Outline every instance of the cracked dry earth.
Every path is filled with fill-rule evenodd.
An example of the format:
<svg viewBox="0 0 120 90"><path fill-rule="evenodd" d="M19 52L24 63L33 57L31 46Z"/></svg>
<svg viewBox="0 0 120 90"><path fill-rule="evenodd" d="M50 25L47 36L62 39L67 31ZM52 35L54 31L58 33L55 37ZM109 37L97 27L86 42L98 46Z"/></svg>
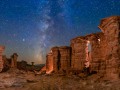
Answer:
<svg viewBox="0 0 120 90"><path fill-rule="evenodd" d="M86 77L81 78L81 76L77 75L63 75L57 74L45 75L41 75L35 76L34 73L30 72L26 72L17 70L11 70L9 71L4 73L0 73L0 90L120 90L120 82L119 80L115 81L105 80L106 79L101 79L101 76L99 75L94 75Z"/></svg>

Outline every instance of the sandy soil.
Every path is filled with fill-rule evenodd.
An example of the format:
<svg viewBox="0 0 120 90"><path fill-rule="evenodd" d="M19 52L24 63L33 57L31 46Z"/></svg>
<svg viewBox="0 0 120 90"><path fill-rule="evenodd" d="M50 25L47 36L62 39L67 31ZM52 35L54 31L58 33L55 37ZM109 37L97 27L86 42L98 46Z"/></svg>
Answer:
<svg viewBox="0 0 120 90"><path fill-rule="evenodd" d="M75 75L62 75L58 74L44 75L39 75L35 76L33 72L25 72L17 70L11 70L5 73L0 73L0 90L120 90L120 83L119 79L118 81L114 81L99 79L102 77L98 75L94 75L87 77L81 78L78 74L77 76Z"/></svg>

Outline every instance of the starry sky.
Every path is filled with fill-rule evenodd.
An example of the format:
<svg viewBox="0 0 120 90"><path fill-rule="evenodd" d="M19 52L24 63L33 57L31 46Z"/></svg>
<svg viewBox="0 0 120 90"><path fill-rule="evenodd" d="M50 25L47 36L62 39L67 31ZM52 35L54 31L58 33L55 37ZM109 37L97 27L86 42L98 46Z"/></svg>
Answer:
<svg viewBox="0 0 120 90"><path fill-rule="evenodd" d="M56 46L66 45L70 45L70 39L74 38L74 37L88 34L98 32L100 31L97 26L99 25L101 19L107 17L115 15L120 15L120 0L0 0L0 45L4 45L6 48L4 54L8 57L10 57L14 52L18 53L19 57L18 60L25 60L29 62L29 63L33 61L36 64L40 64L45 63L46 52L47 53L48 53L51 47Z"/></svg>

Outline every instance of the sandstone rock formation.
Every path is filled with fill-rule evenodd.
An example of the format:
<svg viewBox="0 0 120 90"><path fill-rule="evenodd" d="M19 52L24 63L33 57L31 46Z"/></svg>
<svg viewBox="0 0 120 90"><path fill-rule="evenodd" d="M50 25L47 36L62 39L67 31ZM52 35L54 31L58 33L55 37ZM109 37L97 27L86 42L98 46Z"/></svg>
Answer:
<svg viewBox="0 0 120 90"><path fill-rule="evenodd" d="M46 73L48 74L52 72L53 70L53 56L52 52L51 52L47 54L46 59Z"/></svg>
<svg viewBox="0 0 120 90"><path fill-rule="evenodd" d="M71 68L75 70L83 70L84 64L86 57L86 49L85 51L86 47L86 42L85 37L81 37L83 36L79 37L78 37L71 40L72 53L72 57L71 64L72 65Z"/></svg>
<svg viewBox="0 0 120 90"><path fill-rule="evenodd" d="M27 70L27 64L28 66L27 62L22 60L22 61L17 62L17 68L20 70Z"/></svg>
<svg viewBox="0 0 120 90"><path fill-rule="evenodd" d="M2 55L3 50L4 52L4 47L3 47L0 52L1 56L0 54L1 58L1 62L3 63L0 63L1 65L2 71L6 71L11 68L16 68L17 70L17 57L18 57L17 53L15 53L9 58L6 57L6 55Z"/></svg>
<svg viewBox="0 0 120 90"><path fill-rule="evenodd" d="M59 49L58 47L54 47L51 49L53 60L53 70L54 72L58 72L59 70L60 64L60 60L59 62L60 58L60 54Z"/></svg>
<svg viewBox="0 0 120 90"><path fill-rule="evenodd" d="M112 17L106 18L102 20L100 25L99 26L100 30L101 29L105 36L106 43L106 47L104 51L105 51L104 55L105 53L106 67L106 73L107 77L114 78L114 79L119 77L120 71L120 16L114 16Z"/></svg>
<svg viewBox="0 0 120 90"><path fill-rule="evenodd" d="M17 53L14 53L11 57L11 68L17 68L17 60L18 56Z"/></svg>
<svg viewBox="0 0 120 90"><path fill-rule="evenodd" d="M66 46L61 46L60 48L59 46L60 58L60 70L63 71L63 72L68 70L69 68L70 70L71 64L71 48Z"/></svg>
<svg viewBox="0 0 120 90"><path fill-rule="evenodd" d="M4 62L2 58L2 54L5 48L4 46L0 46L0 73L2 71Z"/></svg>
<svg viewBox="0 0 120 90"><path fill-rule="evenodd" d="M49 73L54 71L55 72L64 72L65 70L65 72L70 68L71 64L71 48L66 46L61 46L63 47L54 47L52 48L50 53L48 53L46 59L47 57L46 64L46 73Z"/></svg>
<svg viewBox="0 0 120 90"><path fill-rule="evenodd" d="M71 44L70 47L54 47L50 50L53 51L49 54L48 54L46 67L49 68L49 67L53 67L53 69L56 73L57 72L61 70L70 70L68 69L82 71L86 64L88 64L89 67L91 72L94 72L99 73L107 77L115 79L119 77L120 71L120 33L120 16L112 16L101 20L101 22L99 26L98 26L102 31L102 32L90 34L89 35L77 37L71 40Z"/></svg>

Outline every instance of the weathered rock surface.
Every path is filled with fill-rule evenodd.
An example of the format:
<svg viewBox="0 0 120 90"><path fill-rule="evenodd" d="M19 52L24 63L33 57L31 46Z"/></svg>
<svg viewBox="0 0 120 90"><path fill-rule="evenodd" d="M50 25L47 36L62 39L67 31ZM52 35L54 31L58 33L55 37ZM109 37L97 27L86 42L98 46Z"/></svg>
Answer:
<svg viewBox="0 0 120 90"><path fill-rule="evenodd" d="M47 54L46 59L47 59L46 62L46 73L55 72L66 72L69 68L70 70L71 62L71 48L66 46L61 46L63 47L54 47L52 48L50 53Z"/></svg>
<svg viewBox="0 0 120 90"><path fill-rule="evenodd" d="M71 40L72 54L71 64L71 68L72 68L76 70L83 70L84 64L86 57L86 49L85 51L86 47L86 42L85 37L79 37L75 38Z"/></svg>
<svg viewBox="0 0 120 90"><path fill-rule="evenodd" d="M86 66L85 65L90 68L90 72L95 72L102 75L107 78L117 79L119 78L120 70L120 33L120 16L113 16L101 20L101 22L99 26L98 27L103 31L99 33L95 33L84 36L77 37L71 40L71 46L70 44L71 49L60 47L54 47L50 50L52 50L52 56L51 54L52 59L49 60L52 60L53 62L53 69L56 73L57 72L61 69L77 71L77 73L82 71ZM69 65L71 67L68 69ZM47 64L48 65L50 66L51 65Z"/></svg>
<svg viewBox="0 0 120 90"><path fill-rule="evenodd" d="M5 48L4 46L0 46L0 72L3 70L4 66L4 62L2 58L2 54Z"/></svg>
<svg viewBox="0 0 120 90"><path fill-rule="evenodd" d="M51 51L48 55L47 53L46 60L46 73L48 74L52 72L53 70L53 55Z"/></svg>
<svg viewBox="0 0 120 90"><path fill-rule="evenodd" d="M66 70L70 69L71 63L70 65L71 61L71 48L66 46L61 46L63 47L59 47L60 55L60 70L63 71L68 71Z"/></svg>
<svg viewBox="0 0 120 90"><path fill-rule="evenodd" d="M116 79L119 77L120 71L119 73L120 69L119 67L120 65L120 39L119 41L120 37L120 16L114 16L112 17L106 18L102 20L100 25L99 26L99 27L103 32L105 36L106 44L105 52L106 68L106 73L107 77L109 77L113 79L113 78Z"/></svg>
<svg viewBox="0 0 120 90"><path fill-rule="evenodd" d="M11 57L11 68L17 68L17 60L18 56L17 53L14 53Z"/></svg>
<svg viewBox="0 0 120 90"><path fill-rule="evenodd" d="M52 51L53 59L53 70L54 72L58 72L59 70L60 65L59 67L60 64L60 55L59 48L58 47L54 47L50 50Z"/></svg>

